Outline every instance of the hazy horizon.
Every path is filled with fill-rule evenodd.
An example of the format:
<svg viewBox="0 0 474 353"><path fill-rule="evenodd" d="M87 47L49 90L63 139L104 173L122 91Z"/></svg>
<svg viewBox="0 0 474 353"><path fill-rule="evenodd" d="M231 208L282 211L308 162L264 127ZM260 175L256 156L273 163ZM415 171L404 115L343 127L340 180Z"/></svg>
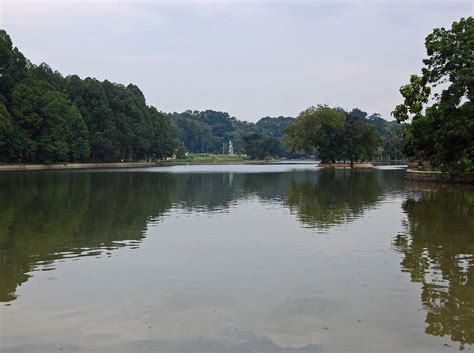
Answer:
<svg viewBox="0 0 474 353"><path fill-rule="evenodd" d="M71 74L126 84L134 83L143 91L148 103L165 112L212 109L227 112L240 120L255 121L265 116L296 116L310 105L327 104L348 109L358 107L370 113L378 113L390 120L390 112L401 100L398 89L414 73L419 73L425 53L424 39L435 27L450 27L452 22L473 15L473 1L397 1L341 1L333 2L315 1L279 2L265 1L118 1L87 1L82 3L69 1L1 1L0 6L0 26L8 32L15 46L36 65L45 62L65 76Z"/></svg>

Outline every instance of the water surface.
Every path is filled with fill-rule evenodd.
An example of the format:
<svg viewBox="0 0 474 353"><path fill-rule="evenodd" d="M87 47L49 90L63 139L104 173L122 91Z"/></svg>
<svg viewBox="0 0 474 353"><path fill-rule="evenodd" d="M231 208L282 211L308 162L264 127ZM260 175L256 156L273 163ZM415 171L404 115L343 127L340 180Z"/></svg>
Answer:
<svg viewBox="0 0 474 353"><path fill-rule="evenodd" d="M474 348L474 192L464 188L444 188L405 184L402 169L362 171L322 171L311 165L281 165L241 166L184 166L137 170L0 173L0 346L2 352L224 352L449 352Z"/></svg>

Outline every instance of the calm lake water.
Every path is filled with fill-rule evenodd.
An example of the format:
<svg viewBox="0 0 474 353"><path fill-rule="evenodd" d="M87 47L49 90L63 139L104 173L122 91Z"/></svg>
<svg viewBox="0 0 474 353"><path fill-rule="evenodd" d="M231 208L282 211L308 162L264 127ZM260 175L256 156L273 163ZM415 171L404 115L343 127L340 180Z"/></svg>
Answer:
<svg viewBox="0 0 474 353"><path fill-rule="evenodd" d="M471 189L422 186L404 183L403 170L342 171L317 170L313 165L271 165L265 166L187 166L137 170L0 173L0 352L68 352L263 353L352 352L450 352L474 349L474 193Z"/></svg>

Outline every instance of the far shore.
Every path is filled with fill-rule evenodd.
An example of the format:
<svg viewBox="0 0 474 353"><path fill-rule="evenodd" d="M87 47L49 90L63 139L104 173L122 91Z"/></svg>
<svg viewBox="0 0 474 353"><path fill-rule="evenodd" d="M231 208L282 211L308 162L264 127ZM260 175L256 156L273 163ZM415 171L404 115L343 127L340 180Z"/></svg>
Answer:
<svg viewBox="0 0 474 353"><path fill-rule="evenodd" d="M233 160L227 161L223 160L215 161L202 161L170 160L168 161L146 162L133 162L101 163L65 163L43 164L10 164L0 165L0 172L5 171L29 171L52 170L94 169L119 169L142 168L185 165L258 165L281 164L287 163L289 164L301 162L302 163L309 163L314 162L315 166L320 163L316 161L294 160Z"/></svg>
<svg viewBox="0 0 474 353"><path fill-rule="evenodd" d="M45 171L64 170L99 169L130 169L141 168L164 167L192 165L261 165L284 164L314 164L315 167L319 167L323 169L351 169L350 163L329 163L325 164L318 161L310 160L247 160L243 159L239 160L221 160L173 160L150 162L121 162L99 163L70 163L34 164L0 164L0 172L15 171ZM373 163L354 163L353 169L370 169L374 168Z"/></svg>
<svg viewBox="0 0 474 353"><path fill-rule="evenodd" d="M345 163L337 162L335 163L321 163L320 162L319 167L323 168L334 169L352 169L350 168L357 169L371 169L374 167L372 163L366 162L368 163L353 163L352 167L350 163Z"/></svg>

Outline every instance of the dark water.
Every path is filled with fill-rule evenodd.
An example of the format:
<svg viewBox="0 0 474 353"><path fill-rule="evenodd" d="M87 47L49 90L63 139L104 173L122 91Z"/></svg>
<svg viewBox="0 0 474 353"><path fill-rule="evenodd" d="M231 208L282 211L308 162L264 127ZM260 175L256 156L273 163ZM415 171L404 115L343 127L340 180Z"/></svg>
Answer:
<svg viewBox="0 0 474 353"><path fill-rule="evenodd" d="M7 352L223 352L448 352L474 349L474 191L463 188L442 188L405 184L402 170L344 171L321 171L310 165L274 166L193 166L126 171L0 173L0 352Z"/></svg>

